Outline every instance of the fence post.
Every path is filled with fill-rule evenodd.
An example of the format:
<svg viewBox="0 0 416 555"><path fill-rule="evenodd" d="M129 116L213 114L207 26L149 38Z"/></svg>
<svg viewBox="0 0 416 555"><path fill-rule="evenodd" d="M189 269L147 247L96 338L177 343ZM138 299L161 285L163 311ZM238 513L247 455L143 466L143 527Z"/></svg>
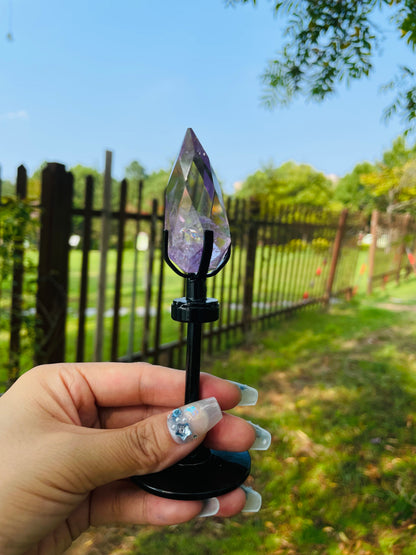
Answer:
<svg viewBox="0 0 416 555"><path fill-rule="evenodd" d="M24 254L23 241L25 233L25 223L23 220L20 224L19 235L14 239L13 258L12 298L11 303L10 326L9 360L8 383L10 387L18 377L20 370L20 333L22 322L22 301L23 279L23 258ZM16 192L18 201L26 200L27 192L27 173L25 168L22 164L18 169L17 173Z"/></svg>
<svg viewBox="0 0 416 555"><path fill-rule="evenodd" d="M102 361L103 355L104 333L104 316L106 300L107 266L107 262L108 246L110 238L111 228L111 203L112 181L111 173L112 159L112 152L106 150L103 195L103 205L101 225L100 244L100 264L98 288L95 341L94 350L94 361Z"/></svg>
<svg viewBox="0 0 416 555"><path fill-rule="evenodd" d="M85 206L83 230L82 257L79 308L79 312L78 329L76 355L76 360L79 362L83 361L85 356L85 328L88 288L88 278L89 256L91 241L92 213L93 205L94 182L92 175L88 175L86 178L85 201Z"/></svg>
<svg viewBox="0 0 416 555"><path fill-rule="evenodd" d="M126 178L122 180L120 191L119 218L118 231L117 254L115 284L113 314L113 324L111 350L111 360L116 360L118 356L119 332L120 302L122 283L122 266L123 260L124 238L126 218L127 185Z"/></svg>
<svg viewBox="0 0 416 555"><path fill-rule="evenodd" d="M331 262L327 284L325 295L325 304L328 305L330 301L334 281L341 248L342 241L345 231L346 221L348 214L348 210L344 209L341 213L339 219L337 231L334 242Z"/></svg>
<svg viewBox="0 0 416 555"><path fill-rule="evenodd" d="M258 201L251 200L248 213L249 219L247 231L247 242L246 263L246 267L244 285L242 318L243 318L243 331L245 333L251 329L254 282L256 250L257 249L258 227L256 220L260 211L260 206Z"/></svg>
<svg viewBox="0 0 416 555"><path fill-rule="evenodd" d="M134 348L134 331L136 311L137 285L138 263L138 247L137 243L139 235L142 212L142 206L143 188L144 184L143 180L140 180L138 186L138 199L137 214L135 235L133 268L132 289L132 293L129 325L128 348L128 352L129 360L133 361L132 357Z"/></svg>
<svg viewBox="0 0 416 555"><path fill-rule="evenodd" d="M378 224L379 214L378 210L373 210L371 220L371 230L372 240L369 249L369 258L368 262L369 270L367 292L370 296L372 293L372 281L374 273L375 256L377 244L377 230Z"/></svg>
<svg viewBox="0 0 416 555"><path fill-rule="evenodd" d="M158 203L157 199L153 199L152 204L152 210L150 228L149 246L148 255L148 263L146 275L145 302L145 310L143 322L142 349L141 356L142 354L142 360L147 360L149 348L150 323L151 315L152 286L153 280L153 271L156 242L156 231L158 207Z"/></svg>
<svg viewBox="0 0 416 555"><path fill-rule="evenodd" d="M50 162L42 172L41 213L41 223L39 253L38 286L36 305L37 327L37 350L35 354L35 360L36 364L59 362L63 361L65 356L65 326L67 311L68 272L69 252L69 239L71 228L71 220L73 179L72 174L66 171L64 165Z"/></svg>
<svg viewBox="0 0 416 555"><path fill-rule="evenodd" d="M410 222L411 217L409 213L405 213L404 219L402 231L403 231L401 243L398 258L398 262L396 272L396 282L398 286L400 282L400 278L402 259L406 251L406 236Z"/></svg>

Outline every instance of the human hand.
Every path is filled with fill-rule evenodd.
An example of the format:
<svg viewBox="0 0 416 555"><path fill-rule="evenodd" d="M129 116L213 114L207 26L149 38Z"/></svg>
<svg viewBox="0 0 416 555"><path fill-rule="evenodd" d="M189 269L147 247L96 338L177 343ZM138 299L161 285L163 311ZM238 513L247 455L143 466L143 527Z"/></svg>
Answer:
<svg viewBox="0 0 416 555"><path fill-rule="evenodd" d="M73 540L90 526L112 523L127 523L167 525L188 521L200 513L204 505L203 501L184 501L165 499L146 493L128 480L129 475L156 472L173 464L188 454L205 439L208 446L220 450L244 451L255 443L258 430L249 423L227 413L205 437L205 433L215 422L207 418L203 406L196 427L198 436L189 442L176 443L168 430L167 414L183 403L185 372L141 363L83 363L40 366L23 375L0 399L0 433L2 448L0 463L2 486L0 490L0 552L4 555L55 555L67 548ZM215 397L223 411L232 408L240 402L241 391L234 383L201 373L201 399ZM219 498L218 516L230 516L242 510L246 501L245 493L240 487Z"/></svg>

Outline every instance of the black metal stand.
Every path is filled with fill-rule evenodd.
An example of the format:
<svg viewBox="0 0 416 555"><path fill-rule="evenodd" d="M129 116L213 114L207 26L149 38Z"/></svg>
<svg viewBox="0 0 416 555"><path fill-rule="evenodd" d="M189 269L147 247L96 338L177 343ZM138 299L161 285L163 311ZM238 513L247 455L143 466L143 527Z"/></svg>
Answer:
<svg viewBox="0 0 416 555"><path fill-rule="evenodd" d="M133 476L132 480L146 491L162 497L187 500L196 499L205 499L224 494L240 486L250 474L251 463L250 454L246 451L241 453L211 450L201 445L183 460L163 471L145 476ZM222 263L215 271L207 274L213 247L213 232L208 230L204 234L204 244L199 269L196 274L182 274L171 262L168 255L168 232L164 231L164 257L169 266L179 275L186 278L186 297L175 299L172 304L171 315L174 320L187 323L187 358L185 396L185 404L199 400L199 388L202 328L203 323L215 321L219 318L219 302L215 299L206 297L206 278L214 275L220 271L229 259L229 250Z"/></svg>

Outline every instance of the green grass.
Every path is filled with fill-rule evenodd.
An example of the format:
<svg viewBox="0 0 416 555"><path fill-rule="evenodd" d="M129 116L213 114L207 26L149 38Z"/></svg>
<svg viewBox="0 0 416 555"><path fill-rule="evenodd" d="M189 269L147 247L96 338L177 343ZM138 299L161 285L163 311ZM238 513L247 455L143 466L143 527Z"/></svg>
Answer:
<svg viewBox="0 0 416 555"><path fill-rule="evenodd" d="M273 308L273 303L300 302L306 289L311 297L322 295L328 278L329 264L323 265L322 261L328 258L328 253L319 253L310 248L300 252L279 252L277 257L275 250L268 247L261 247L257 252L253 299L254 305L253 314L257 315ZM245 271L245 252L242 257L241 280L237 279L240 252L237 247L233 252L234 262L230 262L216 280L208 280L208 295L219 298L224 316L229 313L232 321L241 319L242 312L243 286ZM74 249L71 253L70 264L66 361L75 360L75 349L78 324L78 304L81 268L81 252ZM179 335L178 324L170 319L170 305L175 297L182 296L183 280L177 276L165 265L164 272L162 310L161 343L166 343L177 339ZM123 274L120 306L130 311L133 288L133 249L123 251ZM89 261L89 278L88 307L96 307L99 269L99 251L91 251ZM108 254L106 294L106 309L113 308L116 256L116 251L110 250ZM139 253L136 307L145 307L145 278L147 271L147 253ZM96 325L95 316L87 317L85 360L93 360L94 341ZM119 356L127 354L130 314L120 317L120 333ZM156 303L160 262L160 250L155 252L152 287L152 307L156 309ZM105 322L104 351L104 360L110 359L110 353L112 320L108 317ZM143 335L143 318L137 317L135 321L134 336L134 351L141 351L141 339ZM150 346L153 345L155 318L151 317ZM223 278L224 298L220 299L220 291ZM347 248L344 255L349 260L352 255ZM316 269L322 265L322 272L317 278ZM283 273L279 278L274 266ZM279 295L275 295L278 282ZM234 308L228 308L229 301Z"/></svg>
<svg viewBox="0 0 416 555"><path fill-rule="evenodd" d="M243 346L204 364L212 367L213 373L256 386L260 394L258 406L238 409L236 413L269 429L273 436L272 447L266 452L252 452L252 486L263 494L263 509L257 514L224 519L211 518L162 529L148 527L91 531L79 541L75 553L160 554L249 554L260 553L294 555L397 554L409 555L416 553L416 311L408 310L394 311L384 308L386 304L412 307L416 296L416 281L414 277L400 287L391 286L371 297L356 297L351 303L334 305L329 312L305 310L295 317L279 320L273 328L257 333Z"/></svg>
<svg viewBox="0 0 416 555"><path fill-rule="evenodd" d="M261 246L257 252L253 299L254 303L253 312L255 316L289 302L300 302L306 290L310 297L321 295L328 276L329 264L322 264L329 254L307 249L297 252ZM233 259L215 280L208 280L208 294L220 299L223 314L233 321L241 319L246 256L237 246L233 251ZM80 250L71 250L69 263L68 312L66 328L66 361L76 361L76 345L77 337L82 254ZM128 351L131 303L133 292L134 249L124 249L123 254L123 266L120 305L128 314L120 316L119 346L118 355L123 357ZM161 342L165 343L179 339L179 326L170 319L170 306L173 299L182 296L183 281L164 264L164 274L162 308ZM0 326L0 366L6 368L8 358L8 325L11 282L10 277L2 284L4 294L0 296L0 313L5 317ZM98 251L92 249L89 256L89 271L87 305L88 309L96 309L97 302L100 255ZM136 292L136 308L143 310L145 305L146 279L148 268L148 253L140 252L138 258ZM150 321L149 346L154 345L155 321L154 313L157 303L158 281L160 269L160 251L156 249L153 268L151 307L153 311ZM116 251L110 248L108 254L105 310L112 310L114 302ZM96 329L96 315L86 317L85 361L93 360ZM103 359L110 360L111 354L112 318L107 316L104 320ZM138 351L142 350L143 317L137 316L135 320L133 350ZM20 362L23 371L32 365L33 351L28 341L24 342L25 348ZM24 310L35 308L35 295L24 293ZM38 252L26 251L25 257L36 269ZM322 265L322 274L316 277L316 269ZM22 338L27 334L27 330L22 330ZM36 279L36 271L31 277ZM225 293L221 299L222 288Z"/></svg>
<svg viewBox="0 0 416 555"><path fill-rule="evenodd" d="M328 278L330 255L328 251L311 248L293 249L272 248L261 244L257 250L253 297L253 316L257 317L292 303L300 303L306 294L310 298L322 296ZM208 295L219 298L223 320L213 325L223 325L229 319L233 322L241 320L246 257L246 253L237 247L233 251L233 258L217 278L208 280ZM81 250L71 250L69 266L68 315L66 325L66 346L65 361L76 361L81 265ZM123 269L120 305L126 313L119 318L119 343L118 356L127 355L129 345L131 301L133 293L133 273L134 251L126 248L123 253ZM161 313L162 317L160 343L167 343L179 339L180 327L170 317L170 307L172 299L182 295L183 281L164 265L163 295ZM356 284L361 292L366 286L366 273L354 279L351 273L356 266L358 270L368 257L368 251L360 251L358 261L356 249L344 248L341 265L334 285L334 291ZM0 295L0 353L0 383L7 380L9 334L8 325L11 282L9 277L2 285L4 294ZM150 326L147 347L152 348L155 342L156 311L161 252L156 249L153 270ZM89 275L87 307L92 309L96 308L100 259L99 251L91 250L89 257ZM22 341L21 372L29 369L33 364L34 345L33 340L34 318L33 314L21 332ZM146 286L145 279L148 269L148 253L140 252L139 256L136 289L136 309L144 311ZM106 310L112 309L114 302L116 251L110 248L107 261ZM92 315L86 317L84 361L94 360L94 345L96 338L96 316ZM134 353L143 350L144 320L142 316L135 316L132 345ZM111 350L113 321L111 317L104 317L103 360L112 359ZM24 308L34 310L35 296L26 292L24 298ZM26 251L26 260L36 269L38 252ZM221 343L230 347L231 333ZM37 278L34 270L31 277Z"/></svg>
<svg viewBox="0 0 416 555"><path fill-rule="evenodd" d="M75 349L78 326L78 318L81 265L81 251L72 251L70 262L69 291L68 307L66 360L75 360ZM165 271L162 305L163 329L162 342L167 342L176 338L178 334L178 327L170 320L169 315L170 304L173 298L182 295L180 277L169 275L166 280L167 271ZM133 292L133 265L134 259L133 250L126 249L123 254L123 265L122 286L120 298L120 306L130 311ZM89 259L89 284L87 306L94 309L97 305L97 296L100 256L98 251L91 251ZM136 295L136 308L144 309L145 303L147 261L141 252L138 259ZM108 252L106 291L106 310L113 308L115 279L116 253L113 249ZM96 320L96 316L88 316L86 320L86 339L85 360L93 360ZM130 319L129 314L120 318L120 338L119 355L127 354ZM110 359L110 353L112 326L112 318L105 318L104 327L104 360ZM158 279L160 264L160 255L157 251L154 263L152 286L152 307L156 306ZM143 318L136 317L134 332L134 351L138 351L142 348L140 340L143 335ZM151 318L151 339L154 333L154 318Z"/></svg>

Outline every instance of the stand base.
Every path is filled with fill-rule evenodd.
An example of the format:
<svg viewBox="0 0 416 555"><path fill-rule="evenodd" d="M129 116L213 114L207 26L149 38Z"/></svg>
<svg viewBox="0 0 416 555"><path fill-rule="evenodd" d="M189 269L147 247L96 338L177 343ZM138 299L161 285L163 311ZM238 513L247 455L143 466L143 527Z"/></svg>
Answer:
<svg viewBox="0 0 416 555"><path fill-rule="evenodd" d="M193 458L192 454L182 461L160 472L142 476L131 476L132 481L148 492L161 497L184 500L200 500L218 496L229 492L242 485L250 473L251 459L248 452L236 452L218 451L201 448L205 450L201 457L201 450Z"/></svg>

